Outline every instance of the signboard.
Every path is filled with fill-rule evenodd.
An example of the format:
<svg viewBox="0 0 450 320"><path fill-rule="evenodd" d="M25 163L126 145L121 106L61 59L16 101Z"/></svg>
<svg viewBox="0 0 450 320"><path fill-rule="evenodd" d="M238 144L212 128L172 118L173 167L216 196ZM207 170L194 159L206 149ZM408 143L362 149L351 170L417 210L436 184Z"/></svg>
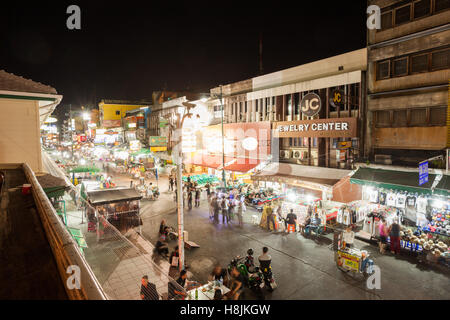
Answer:
<svg viewBox="0 0 450 320"><path fill-rule="evenodd" d="M155 152L160 152L167 151L167 147L165 146L163 147L150 147L150 151Z"/></svg>
<svg viewBox="0 0 450 320"><path fill-rule="evenodd" d="M330 104L335 108L339 108L343 107L344 99L344 93L342 90L336 89L332 91L330 99Z"/></svg>
<svg viewBox="0 0 450 320"><path fill-rule="evenodd" d="M311 117L319 113L321 109L321 100L319 96L317 94L313 93L309 93L304 96L304 97L301 102L300 106L301 108L301 112L306 116Z"/></svg>
<svg viewBox="0 0 450 320"><path fill-rule="evenodd" d="M163 136L150 136L149 139L149 145L152 147L162 147L167 146L167 137Z"/></svg>
<svg viewBox="0 0 450 320"><path fill-rule="evenodd" d="M108 128L121 127L121 120L103 120L102 123L103 127Z"/></svg>
<svg viewBox="0 0 450 320"><path fill-rule="evenodd" d="M159 123L159 127L161 128L165 128L168 124L168 120L166 119L160 119Z"/></svg>
<svg viewBox="0 0 450 320"><path fill-rule="evenodd" d="M327 119L321 119L297 121L276 122L273 127L274 131L273 133L275 137L319 137L346 138L357 137L357 118L331 118Z"/></svg>
<svg viewBox="0 0 450 320"><path fill-rule="evenodd" d="M424 162L419 163L419 186L424 184L428 182L428 161L424 161Z"/></svg>
<svg viewBox="0 0 450 320"><path fill-rule="evenodd" d="M338 251L338 265L348 270L359 271L359 268L360 258L358 257L342 251Z"/></svg>
<svg viewBox="0 0 450 320"><path fill-rule="evenodd" d="M352 147L352 141L342 141L338 142L338 149L348 149Z"/></svg>

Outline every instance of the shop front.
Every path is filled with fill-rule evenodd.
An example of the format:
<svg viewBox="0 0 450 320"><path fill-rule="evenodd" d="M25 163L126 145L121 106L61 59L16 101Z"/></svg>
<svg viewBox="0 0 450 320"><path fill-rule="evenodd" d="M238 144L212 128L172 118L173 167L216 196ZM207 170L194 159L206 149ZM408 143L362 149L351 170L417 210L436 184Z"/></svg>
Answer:
<svg viewBox="0 0 450 320"><path fill-rule="evenodd" d="M379 168L359 167L350 178L350 183L362 185L362 196L361 200L351 202L344 207L338 219L346 224L355 223L362 229L355 235L363 239L379 239L379 225L382 218L390 225L396 220L401 226L401 247L407 250L437 256L448 254L450 230L450 209L449 176L438 173L428 173L428 182L420 184L418 171L412 171L388 170Z"/></svg>

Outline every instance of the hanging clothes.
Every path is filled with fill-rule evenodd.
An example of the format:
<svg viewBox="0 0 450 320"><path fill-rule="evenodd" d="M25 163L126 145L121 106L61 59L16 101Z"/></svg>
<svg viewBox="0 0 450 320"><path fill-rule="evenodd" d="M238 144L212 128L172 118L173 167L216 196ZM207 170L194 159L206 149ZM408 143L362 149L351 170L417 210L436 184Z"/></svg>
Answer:
<svg viewBox="0 0 450 320"><path fill-rule="evenodd" d="M406 202L406 195L402 194L398 194L397 196L396 203L396 207L399 208L405 208Z"/></svg>
<svg viewBox="0 0 450 320"><path fill-rule="evenodd" d="M396 205L396 203L397 197L395 193L389 193L387 194L386 205L389 206L395 207Z"/></svg>
<svg viewBox="0 0 450 320"><path fill-rule="evenodd" d="M372 190L374 191L370 192L369 197L369 201L374 203L378 203L378 191L376 190Z"/></svg>
<svg viewBox="0 0 450 320"><path fill-rule="evenodd" d="M379 197L379 202L381 205L385 205L386 203L386 201L387 193L383 192L380 192Z"/></svg>
<svg viewBox="0 0 450 320"><path fill-rule="evenodd" d="M418 197L416 201L417 208L417 212L419 213L426 214L427 202L427 198L420 196L422 197Z"/></svg>
<svg viewBox="0 0 450 320"><path fill-rule="evenodd" d="M351 222L351 217L350 213L348 209L346 209L344 210L343 219L343 224L345 225L349 225Z"/></svg>
<svg viewBox="0 0 450 320"><path fill-rule="evenodd" d="M343 218L344 210L343 208L339 208L338 210L337 217L336 219L337 223L342 224L343 222Z"/></svg>

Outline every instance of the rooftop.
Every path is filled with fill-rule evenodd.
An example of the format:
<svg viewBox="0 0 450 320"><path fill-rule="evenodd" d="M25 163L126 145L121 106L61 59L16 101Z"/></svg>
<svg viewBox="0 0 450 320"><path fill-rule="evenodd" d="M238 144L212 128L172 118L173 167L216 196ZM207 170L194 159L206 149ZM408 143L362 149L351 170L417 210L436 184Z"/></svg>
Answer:
<svg viewBox="0 0 450 320"><path fill-rule="evenodd" d="M57 94L57 91L53 87L28 79L9 73L4 70L0 70L0 90L22 92L34 93L47 94Z"/></svg>

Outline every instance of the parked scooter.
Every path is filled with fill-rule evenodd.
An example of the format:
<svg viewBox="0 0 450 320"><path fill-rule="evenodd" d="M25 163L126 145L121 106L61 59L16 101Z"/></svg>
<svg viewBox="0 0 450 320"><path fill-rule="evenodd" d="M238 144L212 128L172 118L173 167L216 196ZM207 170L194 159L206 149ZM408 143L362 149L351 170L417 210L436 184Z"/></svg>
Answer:
<svg viewBox="0 0 450 320"><path fill-rule="evenodd" d="M244 278L246 283L244 284L248 287L257 295L258 299L263 300L265 299L262 289L264 287L263 276L262 272L258 269L260 268L255 266L250 266L250 270L246 265L246 262L242 263L243 257L237 256L233 259L232 259L228 267L229 273L235 266ZM247 263L247 258L246 261Z"/></svg>

